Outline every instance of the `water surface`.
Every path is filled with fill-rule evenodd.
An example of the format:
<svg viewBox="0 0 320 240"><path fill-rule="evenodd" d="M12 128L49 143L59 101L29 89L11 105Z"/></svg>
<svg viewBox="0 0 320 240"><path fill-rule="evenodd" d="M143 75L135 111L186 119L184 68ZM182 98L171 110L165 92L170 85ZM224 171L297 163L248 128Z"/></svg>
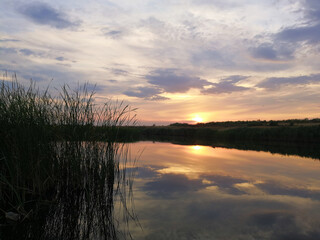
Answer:
<svg viewBox="0 0 320 240"><path fill-rule="evenodd" d="M169 143L139 142L131 145L132 155L138 155L143 150L135 168L136 172L133 191L134 195L135 212L138 217L141 228L134 223L131 227L131 233L135 239L289 239L320 239L320 161L314 159L261 152L199 146L176 145Z"/></svg>

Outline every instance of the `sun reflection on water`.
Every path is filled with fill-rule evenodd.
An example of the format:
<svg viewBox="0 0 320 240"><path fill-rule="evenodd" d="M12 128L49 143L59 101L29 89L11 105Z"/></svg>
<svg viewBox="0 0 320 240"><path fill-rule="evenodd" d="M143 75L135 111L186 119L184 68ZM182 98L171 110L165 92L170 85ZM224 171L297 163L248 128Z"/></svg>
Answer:
<svg viewBox="0 0 320 240"><path fill-rule="evenodd" d="M203 147L196 145L194 146L191 147L191 148L196 151L203 149Z"/></svg>

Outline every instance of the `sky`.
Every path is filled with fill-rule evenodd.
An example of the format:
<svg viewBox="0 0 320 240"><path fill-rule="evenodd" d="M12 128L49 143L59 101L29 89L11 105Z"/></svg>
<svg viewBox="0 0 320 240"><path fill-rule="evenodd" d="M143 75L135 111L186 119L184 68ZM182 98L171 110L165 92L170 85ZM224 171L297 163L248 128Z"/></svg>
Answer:
<svg viewBox="0 0 320 240"><path fill-rule="evenodd" d="M49 86L59 87L66 83L73 87L86 83L95 88L97 101L122 100L136 110L138 123L142 125L152 124L161 125L176 122L243 120L274 120L298 118L318 118L320 111L320 0L140 0L109 0L30 1L14 0L0 0L0 72L16 73L20 82L27 84L31 79L43 87Z"/></svg>

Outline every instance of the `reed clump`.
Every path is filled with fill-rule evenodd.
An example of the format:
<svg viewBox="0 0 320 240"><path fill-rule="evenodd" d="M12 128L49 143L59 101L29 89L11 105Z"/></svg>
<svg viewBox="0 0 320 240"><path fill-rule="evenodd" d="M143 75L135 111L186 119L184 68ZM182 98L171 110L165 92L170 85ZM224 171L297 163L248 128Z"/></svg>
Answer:
<svg viewBox="0 0 320 240"><path fill-rule="evenodd" d="M95 91L88 91L87 85L80 86L73 91L68 85L63 85L58 93L51 93L48 88L42 92L33 81L27 88L19 83L16 78L11 81L3 81L0 86L0 208L1 212L0 219L3 219L4 213L12 211L18 213L22 219L38 216L36 212L39 207L39 203L57 204L55 208L50 208L50 215L42 226L49 233L48 226L61 227L81 222L86 224L87 230L76 228L72 234L78 239L85 239L89 236L99 235L107 239L116 239L116 232L112 214L114 198L117 193L123 204L127 204L123 198L126 190L125 166L120 167L127 162L127 157L123 153L124 145L117 142L119 127L135 124L135 117L134 110L120 102L107 102L99 105L95 101ZM56 236L61 239L70 239L66 234L70 234L69 230L53 229L63 235ZM73 205L76 201L79 204L73 207L72 215L65 216L69 204ZM99 228L99 233L94 232L96 222L104 223L103 229ZM62 225L57 226L62 217L64 221ZM92 215L83 215L87 212Z"/></svg>

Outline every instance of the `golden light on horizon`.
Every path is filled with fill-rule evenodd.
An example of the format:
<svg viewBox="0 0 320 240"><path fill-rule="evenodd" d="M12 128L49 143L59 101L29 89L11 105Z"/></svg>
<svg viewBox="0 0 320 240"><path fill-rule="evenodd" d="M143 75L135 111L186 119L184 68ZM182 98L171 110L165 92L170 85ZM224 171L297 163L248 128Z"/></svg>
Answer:
<svg viewBox="0 0 320 240"><path fill-rule="evenodd" d="M203 118L198 115L194 115L196 116L190 120L197 122L195 123L199 123L203 122Z"/></svg>
<svg viewBox="0 0 320 240"><path fill-rule="evenodd" d="M194 145L189 147L189 152L196 155L201 155L206 154L206 153L208 149L206 147L197 145Z"/></svg>
<svg viewBox="0 0 320 240"><path fill-rule="evenodd" d="M192 149L197 151L198 150L199 150L203 147L196 145L191 147L193 148Z"/></svg>

